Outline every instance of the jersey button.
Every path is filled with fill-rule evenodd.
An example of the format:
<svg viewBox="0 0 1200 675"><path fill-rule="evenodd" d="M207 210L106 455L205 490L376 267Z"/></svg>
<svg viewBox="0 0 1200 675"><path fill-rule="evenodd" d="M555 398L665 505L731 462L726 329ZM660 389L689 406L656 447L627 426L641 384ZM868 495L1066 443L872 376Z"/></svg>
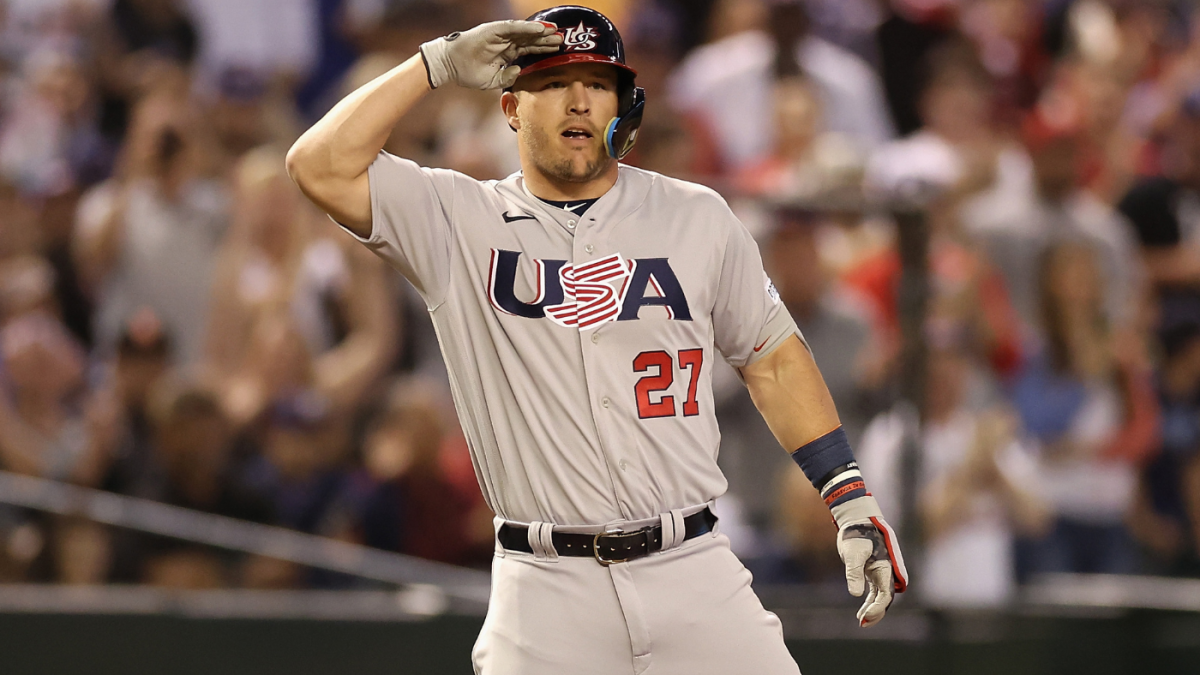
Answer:
<svg viewBox="0 0 1200 675"><path fill-rule="evenodd" d="M585 252L591 254L594 250L594 246L588 243L585 247Z"/></svg>
<svg viewBox="0 0 1200 675"><path fill-rule="evenodd" d="M610 404L610 400L608 397L604 397L601 401L601 405L605 408L609 408Z"/></svg>
<svg viewBox="0 0 1200 675"><path fill-rule="evenodd" d="M592 343L594 344L598 343L599 339L598 333L594 332L593 331L591 338Z"/></svg>
<svg viewBox="0 0 1200 675"><path fill-rule="evenodd" d="M576 225L576 221L574 220L568 220L566 224L569 229L574 229Z"/></svg>
<svg viewBox="0 0 1200 675"><path fill-rule="evenodd" d="M627 464L626 460L623 459L619 461L619 466L622 471L623 469L623 471L627 469Z"/></svg>

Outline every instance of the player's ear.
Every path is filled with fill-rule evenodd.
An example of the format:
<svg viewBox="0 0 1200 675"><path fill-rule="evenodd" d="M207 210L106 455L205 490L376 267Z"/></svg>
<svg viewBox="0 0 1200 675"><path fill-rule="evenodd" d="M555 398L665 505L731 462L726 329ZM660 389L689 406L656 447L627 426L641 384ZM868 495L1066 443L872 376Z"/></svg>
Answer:
<svg viewBox="0 0 1200 675"><path fill-rule="evenodd" d="M511 129L517 131L520 127L520 122L517 114L518 98L514 91L508 90L503 93L500 100L500 104L504 114Z"/></svg>

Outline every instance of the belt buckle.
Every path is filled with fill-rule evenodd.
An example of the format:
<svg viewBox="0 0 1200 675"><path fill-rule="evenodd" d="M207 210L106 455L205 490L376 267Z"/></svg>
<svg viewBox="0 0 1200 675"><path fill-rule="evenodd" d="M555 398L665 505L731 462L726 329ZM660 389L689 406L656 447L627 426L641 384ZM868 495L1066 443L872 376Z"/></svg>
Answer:
<svg viewBox="0 0 1200 675"><path fill-rule="evenodd" d="M611 559L606 559L601 555L600 546L600 538L605 536L610 537L630 537L644 534L652 528L648 527L631 532L599 532L594 536L593 545L593 554L597 561L603 566L609 566L615 564L627 562L633 558ZM648 538L646 543L649 544Z"/></svg>

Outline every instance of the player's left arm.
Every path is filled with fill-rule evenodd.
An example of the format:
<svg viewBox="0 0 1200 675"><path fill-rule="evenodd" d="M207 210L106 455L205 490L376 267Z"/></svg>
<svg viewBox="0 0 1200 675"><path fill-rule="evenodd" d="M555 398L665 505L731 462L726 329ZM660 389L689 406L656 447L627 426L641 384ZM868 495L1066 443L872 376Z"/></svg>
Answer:
<svg viewBox="0 0 1200 675"><path fill-rule="evenodd" d="M692 202L702 209L702 217L717 220L716 227L725 227L719 274L711 314L715 348L740 372L754 402L775 435L825 499L838 526L837 547L846 567L849 591L857 597L867 592L866 600L858 615L862 626L869 626L881 620L894 595L907 587L907 575L894 533L884 520L875 499L867 493L829 391L797 327L764 271L762 260L753 237L716 193L709 195L716 203L706 202L701 191ZM721 242L717 236L707 240Z"/></svg>
<svg viewBox="0 0 1200 675"><path fill-rule="evenodd" d="M793 334L765 356L739 368L753 401L781 445L792 452L792 456L829 506L838 527L838 550L845 564L848 587L853 595L860 596L867 590L867 597L857 616L864 627L872 625L882 619L896 592L903 592L907 586L908 576L895 534L885 521L876 500L867 492L827 387L811 354L799 338Z"/></svg>

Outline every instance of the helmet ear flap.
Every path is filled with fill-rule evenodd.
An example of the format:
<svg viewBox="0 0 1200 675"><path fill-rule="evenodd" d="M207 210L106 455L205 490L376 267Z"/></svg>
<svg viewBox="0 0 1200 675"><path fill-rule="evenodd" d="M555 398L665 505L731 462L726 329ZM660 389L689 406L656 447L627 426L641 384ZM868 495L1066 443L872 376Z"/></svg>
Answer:
<svg viewBox="0 0 1200 675"><path fill-rule="evenodd" d="M636 87L634 77L629 73L620 69L616 69L618 77L618 85L617 89L618 97L618 115L623 116L633 109L637 97L637 92L640 88Z"/></svg>
<svg viewBox="0 0 1200 675"><path fill-rule="evenodd" d="M611 119L606 128L604 136L605 148L610 157L619 160L624 158L632 149L636 141L637 134L643 115L645 100L644 90L640 87L631 87L631 106L627 109L622 108L621 114Z"/></svg>

